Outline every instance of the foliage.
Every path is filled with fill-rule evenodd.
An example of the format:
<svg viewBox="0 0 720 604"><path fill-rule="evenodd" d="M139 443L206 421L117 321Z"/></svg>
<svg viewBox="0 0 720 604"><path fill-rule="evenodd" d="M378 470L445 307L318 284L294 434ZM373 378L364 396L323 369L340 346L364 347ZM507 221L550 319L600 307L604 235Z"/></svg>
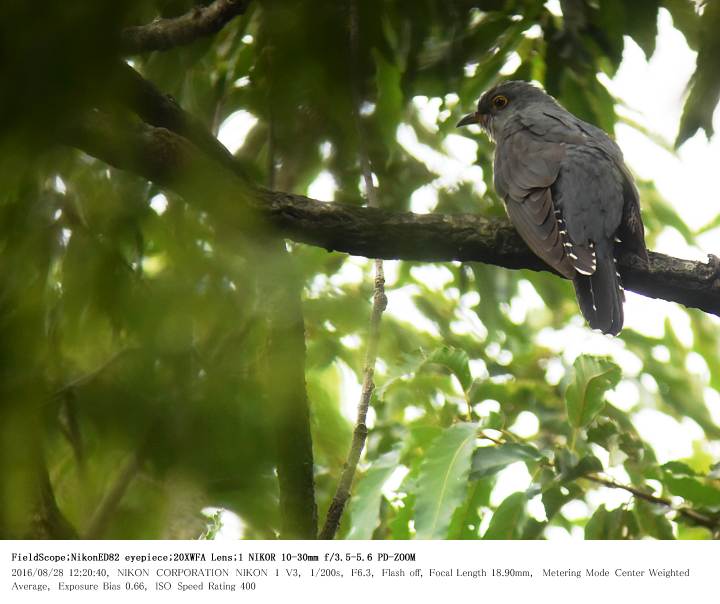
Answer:
<svg viewBox="0 0 720 604"><path fill-rule="evenodd" d="M241 517L245 538L271 538L283 533L277 475L278 426L292 433L275 398L308 395L319 518L327 511L352 438L351 407L359 397L371 296L370 261L288 241L289 270L248 233L225 228L200 205L54 142L89 107L105 104L124 117L123 95L110 74L120 51L110 30L188 11L194 2L154 0L101 11L107 3L77 2L56 25L41 21L49 46L27 52L33 33L21 27L1 39L26 58L24 79L0 108L14 119L0 145L0 356L2 533L11 536L36 536L26 514L36 506L36 475L47 472L59 510L78 534L112 538L217 537L223 518L204 519L202 508L224 508ZM382 327L367 449L339 535L348 538L551 538L564 530L589 538L709 538L720 515L720 483L717 470L720 430L710 412L720 393L720 328L716 317L676 308L657 338L628 329L613 343L582 328L570 284L552 275L477 264L387 262L389 306ZM453 125L487 87L504 78L537 79L573 113L613 132L616 102L597 75L614 76L628 35L651 57L655 47L658 9L665 6L692 47L709 47L706 22L718 11L712 2L700 18L690 0L564 2L565 15L556 15L541 0L388 0L292 2L257 1L218 34L172 50L132 56L133 66L214 132L238 110L257 118L234 156L255 183L304 194L321 173L333 179L335 201L362 204L362 156L370 161L383 208L404 211L419 192L437 201L434 212L503 215L502 205L492 192L491 145L483 136L462 142L477 149L478 170L449 184L444 171L458 138ZM717 96L716 54L702 49L679 139L708 124ZM640 184L650 245L669 224L693 245L695 234L648 181ZM659 436L640 421L649 415L694 440L692 453L670 460L655 455ZM642 492L697 511L694 519L656 501L593 480L607 473ZM297 309L305 323L305 360L285 325ZM515 493L500 488L510 475L523 477ZM27 18L18 2L2 22ZM123 486L111 509L98 510L117 486ZM76 31L100 32L89 41L76 41ZM413 133L419 145L406 145L397 132ZM720 217L708 214L707 229L718 228ZM357 45L350 44L350 27L357 26Z"/></svg>

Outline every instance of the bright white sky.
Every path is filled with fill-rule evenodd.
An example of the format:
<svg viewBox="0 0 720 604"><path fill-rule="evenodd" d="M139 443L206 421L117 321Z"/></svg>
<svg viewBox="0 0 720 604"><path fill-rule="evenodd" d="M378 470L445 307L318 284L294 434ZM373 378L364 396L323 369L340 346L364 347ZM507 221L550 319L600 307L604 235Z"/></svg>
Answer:
<svg viewBox="0 0 720 604"><path fill-rule="evenodd" d="M622 64L615 78L602 80L625 107L618 110L672 143L677 133L687 83L695 67L695 53L689 49L681 33L674 29L669 13L661 8L657 49L649 63L640 48L627 37ZM693 230L710 222L720 211L715 180L720 163L720 135L710 142L699 132L676 153L666 151L629 126L619 124L614 134L631 168L643 179L653 180L661 194L672 204ZM424 213L434 210L438 189L453 187L469 181L481 195L484 189L481 167L475 165L477 145L472 138L455 133L445 138L443 154L419 142L412 126L402 125L398 130L398 141L437 176L434 182L416 191L410 200L413 211ZM592 332L579 322L560 330L543 330L538 340L553 350L569 365L580 352L612 355L621 364L626 375L636 376L640 368L639 361L616 339ZM633 417L640 434L652 444L661 462L691 455L694 441L704 441L701 429L691 420L678 421L648 408ZM687 317L672 303L650 299L628 292L626 306L626 327L650 335L661 335L665 318L669 316L683 341L690 346L692 338ZM690 247L674 229L667 229L660 236L654 250L678 257L706 260L708 253L720 253L720 228L699 237L699 247ZM392 289L398 271L396 262L385 262L389 300L388 313L435 334L435 327L418 312L411 300L413 288ZM219 139L233 151L241 146L257 119L242 110L230 116L220 128ZM492 503L496 504L511 493L528 488L530 478L523 463L512 465L500 474ZM437 123L450 118L450 112L442 109L442 99L414 98L423 126L434 132ZM342 407L348 419L353 420L361 386L350 367L338 366L343 378ZM330 284L336 286L368 278L370 263L364 259L352 258ZM523 284L523 295L512 303L511 316L520 320L542 303L529 284ZM307 191L315 199L332 200L337 189L331 173L322 172ZM635 383L625 380L609 397L618 407L629 408L638 400L639 392ZM459 300L458 330L475 330L481 338L485 327L477 324L469 310L474 300ZM593 505L604 503L612 508L629 499L627 492L602 488L590 498ZM440 290L451 274L443 267L428 265L420 269L424 282ZM533 436L538 420L528 413L513 428L525 436ZM707 387L707 403L716 422L720 424L720 395ZM567 515L582 518L588 514L585 504L574 502L565 507ZM698 355L693 356L689 368L708 380L707 366ZM550 538L583 538L580 529L571 534L559 528L547 531ZM389 496L398 487L405 472L398 472L385 487ZM630 480L620 465L609 470L609 474L623 483ZM543 507L539 499L530 504L531 514L544 519ZM560 362L548 369L548 377L563 375ZM552 0L546 5L559 15L559 2ZM718 459L720 449L701 444ZM720 133L720 110L715 114L714 127ZM596 453L607 466L607 455L600 447ZM445 98L447 105L457 102L455 94ZM483 368L476 364L472 369L480 375ZM503 71L511 73L516 65L511 64ZM644 387L652 389L653 383L643 383Z"/></svg>

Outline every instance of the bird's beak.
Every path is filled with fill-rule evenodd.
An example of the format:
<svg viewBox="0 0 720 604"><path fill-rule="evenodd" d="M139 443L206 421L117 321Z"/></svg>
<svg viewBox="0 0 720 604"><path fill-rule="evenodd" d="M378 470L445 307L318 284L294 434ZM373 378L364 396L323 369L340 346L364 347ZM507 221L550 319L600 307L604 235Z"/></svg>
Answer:
<svg viewBox="0 0 720 604"><path fill-rule="evenodd" d="M464 116L456 125L456 127L460 127L478 123L480 118L479 114L476 112Z"/></svg>

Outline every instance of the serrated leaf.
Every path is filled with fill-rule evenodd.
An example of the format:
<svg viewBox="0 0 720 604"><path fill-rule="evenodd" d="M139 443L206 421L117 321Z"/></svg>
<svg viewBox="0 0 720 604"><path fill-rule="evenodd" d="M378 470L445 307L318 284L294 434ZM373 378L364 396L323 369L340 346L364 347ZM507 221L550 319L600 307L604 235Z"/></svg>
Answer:
<svg viewBox="0 0 720 604"><path fill-rule="evenodd" d="M508 443L497 446L485 447L481 447L475 450L472 457L472 464L470 476L471 481L489 476L498 472L507 466L518 461L536 461L542 458L541 453L534 447L530 445L514 443Z"/></svg>
<svg viewBox="0 0 720 604"><path fill-rule="evenodd" d="M621 370L617 365L607 359L585 355L580 355L573 364L574 370L573 380L568 386L565 397L567 414L569 421L574 427L579 428L587 426L603 409L605 392L615 387L621 378Z"/></svg>
<svg viewBox="0 0 720 604"><path fill-rule="evenodd" d="M454 511L463 501L465 494L465 487L470 470L471 455L475 446L477 423L458 423L446 429L430 447L420 468L416 487L415 526L417 537L421 539L445 538Z"/></svg>
<svg viewBox="0 0 720 604"><path fill-rule="evenodd" d="M526 507L527 499L524 492L518 492L509 496L502 502L493 515L492 519L483 539L519 539L523 532L527 519Z"/></svg>
<svg viewBox="0 0 720 604"><path fill-rule="evenodd" d="M463 350L458 348L443 346L431 352L424 363L430 365L434 364L442 366L448 369L452 374L456 376L462 387L464 392L468 392L472 384L472 379L469 364L469 355Z"/></svg>
<svg viewBox="0 0 720 604"><path fill-rule="evenodd" d="M379 514L382 495L382 489L385 483L398 466L400 453L398 448L379 457L371 466L357 484L350 508L350 529L347 535L346 539L370 539L379 522Z"/></svg>

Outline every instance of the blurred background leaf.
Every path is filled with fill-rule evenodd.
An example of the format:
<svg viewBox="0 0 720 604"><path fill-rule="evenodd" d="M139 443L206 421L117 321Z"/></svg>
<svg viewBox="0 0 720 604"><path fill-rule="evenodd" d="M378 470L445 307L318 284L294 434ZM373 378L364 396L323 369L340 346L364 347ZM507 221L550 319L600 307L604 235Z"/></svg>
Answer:
<svg viewBox="0 0 720 604"><path fill-rule="evenodd" d="M0 100L0 474L3 478L0 526L3 536L38 536L26 518L45 474L66 524L55 518L56 537L96 529L100 538L194 538L226 535L233 514L240 529L230 537L275 538L281 531L273 401L268 399L268 347L276 343L262 260L249 233L223 233L208 215L175 194L54 142L59 129L120 93L109 74L120 57L120 28L185 13L197 3L187 0L102 3L77 0L42 8L17 0L0 8L0 68L5 88ZM387 261L389 307L383 322L367 446L341 537L394 539L427 538L711 538L713 532L628 493L622 506L586 475L603 471L623 483L716 515L720 393L720 327L715 317L667 304L650 331L627 329L613 342L589 332L580 320L571 285L553 275L475 264ZM492 144L483 136L460 136L453 126L486 88L505 78L536 80L576 115L612 132L634 121L636 135L668 154L668 143L628 111L608 86L630 47L647 56L659 55L658 25L666 16L698 55L679 128L678 145L702 128L710 136L718 95L718 3L675 0L545 2L540 0L374 0L357 2L357 54L351 57L349 3L326 0L255 2L216 35L173 50L132 56L132 66L217 134L258 185L354 204L362 204L361 155L367 154L382 206L387 210L505 216L492 185ZM329 505L349 447L362 373L372 290L369 260L289 242L284 246L299 277L307 354L304 373L311 413L316 498L321 517ZM692 225L647 177L638 180L649 246L666 242L698 252L720 223L712 197L703 200L704 221ZM270 380L282 385L297 369L288 358L271 366ZM120 485L123 493L98 525L103 500ZM656 301L642 299L652 317Z"/></svg>

